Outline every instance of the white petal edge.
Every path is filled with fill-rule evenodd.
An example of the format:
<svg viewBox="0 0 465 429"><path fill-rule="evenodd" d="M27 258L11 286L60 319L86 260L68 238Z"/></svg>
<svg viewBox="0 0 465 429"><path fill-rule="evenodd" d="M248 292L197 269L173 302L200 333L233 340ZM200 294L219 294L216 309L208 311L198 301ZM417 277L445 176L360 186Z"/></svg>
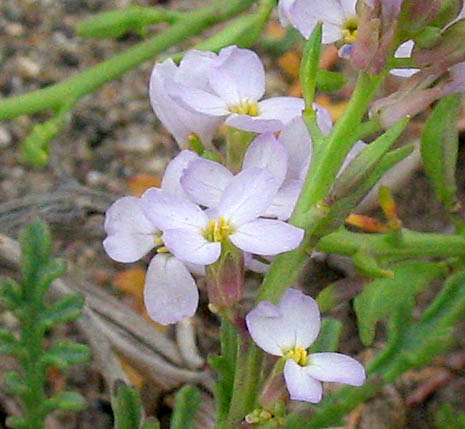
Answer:
<svg viewBox="0 0 465 429"><path fill-rule="evenodd" d="M284 367L284 376L287 389L292 400L309 402L312 403L317 403L321 401L322 395L322 387L321 383L305 373L305 367L300 367L293 359L288 359Z"/></svg>

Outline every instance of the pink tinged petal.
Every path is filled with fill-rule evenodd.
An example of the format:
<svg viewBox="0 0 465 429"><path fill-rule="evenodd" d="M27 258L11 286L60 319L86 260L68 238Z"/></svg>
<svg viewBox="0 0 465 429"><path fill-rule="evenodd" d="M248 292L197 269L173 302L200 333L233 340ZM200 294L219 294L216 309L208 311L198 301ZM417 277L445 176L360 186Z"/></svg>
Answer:
<svg viewBox="0 0 465 429"><path fill-rule="evenodd" d="M312 403L317 403L321 401L322 395L322 387L321 382L319 382L306 373L306 367L300 367L294 360L290 359L286 361L284 368L284 377L287 389L292 400L309 402Z"/></svg>
<svg viewBox="0 0 465 429"><path fill-rule="evenodd" d="M301 115L305 107L305 104L303 99L295 97L274 97L258 102L259 114L258 118L279 120L284 126L296 117Z"/></svg>
<svg viewBox="0 0 465 429"><path fill-rule="evenodd" d="M292 331L285 325L282 312L277 306L267 301L259 303L254 309L247 314L246 319L247 328L254 342L264 351L275 356L283 356L283 354L294 346L294 340Z"/></svg>
<svg viewBox="0 0 465 429"><path fill-rule="evenodd" d="M177 82L169 81L166 84L168 94L185 108L191 111L211 116L215 116L222 117L231 114L225 101L219 97L204 90L187 86Z"/></svg>
<svg viewBox="0 0 465 429"><path fill-rule="evenodd" d="M186 169L181 180L182 187L192 200L198 204L208 207L214 207L218 206L220 200L227 186L233 178L233 174L222 165L216 162L204 159L198 159L190 164L188 169Z"/></svg>
<svg viewBox="0 0 465 429"><path fill-rule="evenodd" d="M232 114L226 119L225 124L230 127L245 131L256 133L262 133L279 131L283 127L283 123L279 120L275 119L265 119L259 116L252 116L246 115Z"/></svg>
<svg viewBox="0 0 465 429"><path fill-rule="evenodd" d="M298 29L307 40L320 19L323 23L323 28L322 41L324 44L336 42L342 38L342 27L346 19L344 15L344 11L340 3L336 0L316 0L312 1L306 0L296 0L289 10L289 17L292 25Z"/></svg>
<svg viewBox="0 0 465 429"><path fill-rule="evenodd" d="M306 349L314 342L318 335L320 329L321 319L320 312L316 301L312 298L295 289L288 289L282 298L279 307L283 315L283 322L287 327L294 339L294 343L293 347L300 347Z"/></svg>
<svg viewBox="0 0 465 429"><path fill-rule="evenodd" d="M218 207L217 214L230 222L236 228L243 224L255 219L264 213L268 206L270 205L278 190L278 185L273 175L266 170L255 168L252 168L242 171L234 177L230 184L226 188Z"/></svg>
<svg viewBox="0 0 465 429"><path fill-rule="evenodd" d="M280 142L276 138L272 133L267 133L259 136L251 143L244 157L242 168L245 169L255 167L266 169L272 173L279 185L281 185L286 176L288 159L287 150L285 146Z"/></svg>
<svg viewBox="0 0 465 429"><path fill-rule="evenodd" d="M156 188L150 188L141 197L142 206L145 216L155 225L162 230L170 229L187 228L197 231L206 227L208 220L207 215L196 205L190 201L173 195L163 190Z"/></svg>
<svg viewBox="0 0 465 429"><path fill-rule="evenodd" d="M144 300L147 311L150 317L157 322L164 325L172 324L188 317L193 316L198 306L199 294L194 280L187 269L182 262L175 258L167 255L158 254L153 258L148 267L145 283L144 294Z"/></svg>
<svg viewBox="0 0 465 429"><path fill-rule="evenodd" d="M348 356L338 353L317 353L309 355L309 365L305 368L306 373L318 380L325 382L335 382L347 384L355 386L360 386L364 383L366 376L364 367L356 360Z"/></svg>
<svg viewBox="0 0 465 429"><path fill-rule="evenodd" d="M239 248L245 251L259 255L274 255L292 250L298 247L302 240L304 235L304 230L288 224L281 221L269 219L258 219L241 225L235 233L229 236L229 239Z"/></svg>
<svg viewBox="0 0 465 429"><path fill-rule="evenodd" d="M312 141L306 126L301 116L295 118L283 128L278 139L287 147L288 157L288 162L287 179L294 180L302 180L306 175L310 161L312 152Z"/></svg>
<svg viewBox="0 0 465 429"><path fill-rule="evenodd" d="M192 161L199 159L199 156L195 153L191 151L187 150L183 150L171 161L170 161L165 170L161 185L161 189L166 191L173 195L180 197L187 197L181 185L180 181L184 171Z"/></svg>
<svg viewBox="0 0 465 429"><path fill-rule="evenodd" d="M219 258L221 251L221 243L207 241L203 236L201 231L195 231L188 229L167 229L163 235L163 241L168 250L175 256L181 260L189 263L201 265L208 265L213 263Z"/></svg>
<svg viewBox="0 0 465 429"><path fill-rule="evenodd" d="M193 133L197 134L202 141L208 144L211 140L214 133L221 119L190 111L183 107L168 94L167 86L170 84L174 86L173 79L177 71L175 64L170 59L163 63L155 65L151 75L149 92L151 104L155 113L162 123L170 132L181 147L187 147L189 135Z"/></svg>
<svg viewBox="0 0 465 429"><path fill-rule="evenodd" d="M265 71L262 62L255 52L247 49L242 49L234 46L223 49L220 55L226 58L218 65L209 72L209 82L211 87L216 94L230 106L236 105L245 99L256 101L262 97L265 91Z"/></svg>
<svg viewBox="0 0 465 429"><path fill-rule="evenodd" d="M294 209L304 182L297 180L286 180L278 191L271 204L265 212L264 216L269 217L274 217L284 221L290 217Z"/></svg>

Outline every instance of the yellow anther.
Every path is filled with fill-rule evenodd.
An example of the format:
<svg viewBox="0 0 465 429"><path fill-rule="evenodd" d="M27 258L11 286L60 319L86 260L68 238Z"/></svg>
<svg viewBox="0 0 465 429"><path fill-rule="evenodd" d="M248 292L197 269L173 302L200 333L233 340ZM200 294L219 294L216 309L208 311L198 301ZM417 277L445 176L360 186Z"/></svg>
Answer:
<svg viewBox="0 0 465 429"><path fill-rule="evenodd" d="M162 246L164 244L162 238L160 236L156 236L154 240L156 246Z"/></svg>
<svg viewBox="0 0 465 429"><path fill-rule="evenodd" d="M247 99L243 99L238 105L229 106L229 109L231 113L235 113L245 115L254 116L258 116L259 114L258 102Z"/></svg>
<svg viewBox="0 0 465 429"><path fill-rule="evenodd" d="M204 232L204 236L208 241L217 242L222 242L227 239L230 234L232 234L233 230L231 226L225 219L221 217L215 220L210 220Z"/></svg>
<svg viewBox="0 0 465 429"><path fill-rule="evenodd" d="M358 33L358 20L355 18L351 18L344 23L344 27L342 32L343 36L343 43L346 44L352 44L356 41Z"/></svg>
<svg viewBox="0 0 465 429"><path fill-rule="evenodd" d="M160 247L157 250L158 253L169 253L169 250L164 246Z"/></svg>
<svg viewBox="0 0 465 429"><path fill-rule="evenodd" d="M285 353L284 357L288 359L292 359L296 361L300 366L307 366L308 364L308 354L307 352L304 348L298 347L295 348L290 350Z"/></svg>

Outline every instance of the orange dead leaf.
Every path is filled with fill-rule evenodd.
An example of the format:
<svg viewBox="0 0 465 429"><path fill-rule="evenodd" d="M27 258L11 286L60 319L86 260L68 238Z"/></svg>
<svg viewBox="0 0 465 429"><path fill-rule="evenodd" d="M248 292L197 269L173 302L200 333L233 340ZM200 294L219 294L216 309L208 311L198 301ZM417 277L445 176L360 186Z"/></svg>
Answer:
<svg viewBox="0 0 465 429"><path fill-rule="evenodd" d="M139 389L141 389L144 383L144 377L134 368L125 360L120 357L118 359L120 362L122 368L128 377L129 380L132 385Z"/></svg>
<svg viewBox="0 0 465 429"><path fill-rule="evenodd" d="M361 229L362 230L368 232L386 232L387 226L377 219L368 216L352 214L348 216L345 220L346 223Z"/></svg>
<svg viewBox="0 0 465 429"><path fill-rule="evenodd" d="M161 182L161 178L158 176L153 176L146 174L138 174L126 180L131 194L138 197L142 195L148 188L153 187L160 187Z"/></svg>
<svg viewBox="0 0 465 429"><path fill-rule="evenodd" d="M299 79L300 63L301 58L299 54L295 51L289 51L283 55L278 59L278 63L281 69L290 77L294 79Z"/></svg>
<svg viewBox="0 0 465 429"><path fill-rule="evenodd" d="M270 20L267 25L265 32L266 36L270 38L277 39L282 39L285 35L285 29L275 20Z"/></svg>
<svg viewBox="0 0 465 429"><path fill-rule="evenodd" d="M145 271L140 268L134 268L120 271L117 275L114 281L115 286L119 289L134 296L139 299L141 298L144 286L145 276Z"/></svg>

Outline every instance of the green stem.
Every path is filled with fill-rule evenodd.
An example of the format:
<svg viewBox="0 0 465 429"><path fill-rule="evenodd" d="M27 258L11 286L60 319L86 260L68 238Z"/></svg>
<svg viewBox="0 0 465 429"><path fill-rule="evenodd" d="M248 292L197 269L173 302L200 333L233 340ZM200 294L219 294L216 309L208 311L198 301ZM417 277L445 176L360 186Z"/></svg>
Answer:
<svg viewBox="0 0 465 429"><path fill-rule="evenodd" d="M273 262L263 282L257 298L258 301L267 300L277 302L285 291L295 282L305 263L308 258L307 250L312 241L311 232L324 214L324 207L319 208L319 202L327 195L342 164L348 152L357 139L355 132L361 122L369 104L383 78L383 75L374 77L362 72L359 77L352 97L345 111L325 143L317 147L302 191L291 219L290 223L306 229L306 238L299 248L293 251L279 255Z"/></svg>
<svg viewBox="0 0 465 429"><path fill-rule="evenodd" d="M238 344L233 392L226 425L225 429L237 429L240 424L244 419L246 415L252 411L256 405L259 386L261 378L263 353L253 344L251 340L240 336Z"/></svg>
<svg viewBox="0 0 465 429"><path fill-rule="evenodd" d="M94 91L104 84L119 77L125 73L157 55L172 46L190 37L199 33L205 29L230 18L246 10L253 4L255 0L233 0L226 2L220 0L208 7L188 13L184 17L161 33L145 41L110 59L58 84L23 95L13 97L0 101L0 120L9 119L25 114L29 114L48 109L58 110L65 100L72 98L77 100Z"/></svg>

